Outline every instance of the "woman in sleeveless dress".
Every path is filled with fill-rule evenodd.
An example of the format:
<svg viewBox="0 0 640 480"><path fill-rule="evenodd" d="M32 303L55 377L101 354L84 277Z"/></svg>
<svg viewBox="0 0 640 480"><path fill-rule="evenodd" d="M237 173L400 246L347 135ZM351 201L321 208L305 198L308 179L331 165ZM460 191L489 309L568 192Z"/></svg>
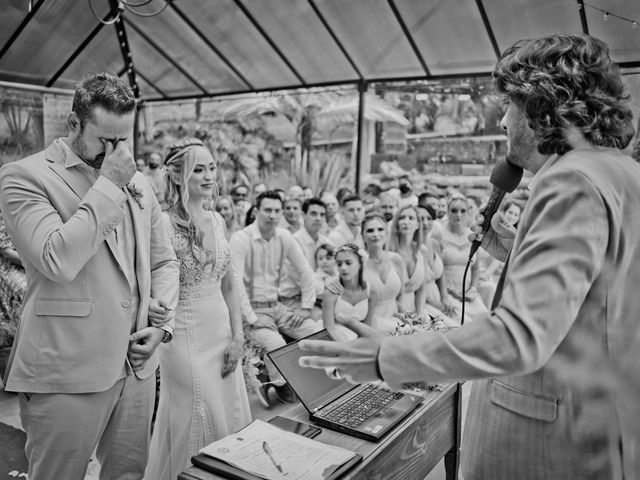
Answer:
<svg viewBox="0 0 640 480"><path fill-rule="evenodd" d="M458 325L461 321L461 300L465 295L465 321L470 321L488 314L488 310L483 303L476 289L480 274L477 256L473 259L467 276L466 289L463 293L462 283L464 270L467 262L471 243L468 238L471 231L468 227L469 223L466 200L462 197L454 197L448 204L448 219L444 227L434 234L434 238L441 245L441 253L447 285L447 291L456 304L456 309L459 313L455 319Z"/></svg>
<svg viewBox="0 0 640 480"><path fill-rule="evenodd" d="M433 225L437 218L437 214L434 208L428 205L418 205L418 216L422 231L423 247L423 255L425 259L425 294L427 303L436 307L451 319L458 315L456 306L448 292L446 286L446 278L444 274L444 267L440 253L441 248L438 242L432 238Z"/></svg>
<svg viewBox="0 0 640 480"><path fill-rule="evenodd" d="M387 223L381 214L374 212L365 216L362 225L362 234L368 256L364 263L364 278L375 296L375 301L373 311L373 327L386 333L394 333L399 325L398 312L398 303L402 295L404 266L401 258L397 253L384 250L387 237Z"/></svg>
<svg viewBox="0 0 640 480"><path fill-rule="evenodd" d="M232 268L230 248L225 238L225 225L221 216L204 208L205 202L211 199L216 186L216 164L211 154L198 139L188 139L171 146L165 162L169 175L169 189L171 206L164 218L180 264L180 286L179 301L176 311L173 341L160 347L160 371L161 375L160 400L150 448L150 456L145 476L149 480L174 480L180 472L190 465L190 458L204 446L243 427L252 420L242 370L238 367L244 342L237 289Z"/></svg>
<svg viewBox="0 0 640 480"><path fill-rule="evenodd" d="M426 313L432 317L438 317L445 321L449 321L444 313L434 305L427 303L427 289L428 283L434 280L433 272L427 263L426 256L432 254L423 242L423 231L419 219L418 209L414 206L409 205L399 208L392 221L389 237L389 250L398 253L402 259L405 271L405 281L399 304L401 312L416 313L419 317Z"/></svg>
<svg viewBox="0 0 640 480"><path fill-rule="evenodd" d="M347 243L336 250L335 259L339 276L339 281L342 287L342 293L337 295L327 290L323 297L323 320L324 326L337 341L347 341L357 338L357 334L348 328L344 326L345 322L362 322L368 325L372 325L373 307L375 299L363 277L363 261L364 254L356 244Z"/></svg>

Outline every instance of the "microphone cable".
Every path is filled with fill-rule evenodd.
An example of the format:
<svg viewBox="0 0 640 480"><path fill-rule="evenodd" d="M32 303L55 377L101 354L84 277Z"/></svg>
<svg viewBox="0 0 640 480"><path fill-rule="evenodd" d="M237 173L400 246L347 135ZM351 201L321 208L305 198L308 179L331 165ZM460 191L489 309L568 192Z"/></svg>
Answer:
<svg viewBox="0 0 640 480"><path fill-rule="evenodd" d="M472 254L468 259L464 270L462 282L462 297L461 301L462 305L461 308L461 327L464 323L465 317L466 291L466 281L467 275L473 258Z"/></svg>

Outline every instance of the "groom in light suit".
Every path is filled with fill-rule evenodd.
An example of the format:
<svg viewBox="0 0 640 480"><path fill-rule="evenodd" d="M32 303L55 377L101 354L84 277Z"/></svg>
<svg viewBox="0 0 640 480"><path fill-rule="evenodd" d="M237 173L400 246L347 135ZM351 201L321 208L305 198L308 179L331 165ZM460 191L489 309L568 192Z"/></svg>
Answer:
<svg viewBox="0 0 640 480"><path fill-rule="evenodd" d="M161 218L159 205L143 174L138 173L127 144L132 135L136 101L129 87L113 74L88 74L77 87L68 121L69 137L56 140L44 151L0 168L0 205L9 232L25 265L28 287L21 319L4 380L7 391L19 392L22 425L27 434L26 450L30 480L82 480L94 448L101 464L100 479L141 479L144 473L155 392L156 346L171 339L173 324L171 313L178 300L178 265ZM149 309L156 313L154 327L148 320Z"/></svg>

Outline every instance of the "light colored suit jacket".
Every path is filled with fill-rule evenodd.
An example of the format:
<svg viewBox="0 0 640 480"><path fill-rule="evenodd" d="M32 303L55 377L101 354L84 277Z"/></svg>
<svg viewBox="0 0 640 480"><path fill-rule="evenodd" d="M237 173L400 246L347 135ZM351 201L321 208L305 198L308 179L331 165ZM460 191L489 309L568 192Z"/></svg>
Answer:
<svg viewBox="0 0 640 480"><path fill-rule="evenodd" d="M616 150L575 150L554 161L540 174L522 216L506 270L501 298L492 314L444 335L425 334L402 340L396 337L384 340L378 357L382 374L392 385L422 379L434 383L468 379L488 379L474 382L463 440L462 470L465 480L490 479L621 479L623 467L626 479L640 478L640 452L632 428L639 421L618 398L602 391L579 390L558 379L552 361L562 356L569 361L581 362L579 350L575 346L579 333L587 332L614 366L640 385L640 301L637 294L640 283L640 165Z"/></svg>
<svg viewBox="0 0 640 480"><path fill-rule="evenodd" d="M7 391L76 393L103 391L111 387L122 373L126 361L130 332L149 326L147 317L151 295L173 309L177 303L179 284L179 267L162 220L158 201L143 174L136 173L131 182L142 191L142 209L132 197L101 176L93 185L77 165L72 166L74 158L57 139L49 148L30 157L4 165L0 171L0 206L8 230L24 263L28 284L21 321L9 361L4 381ZM116 225L124 219L126 201L131 212L135 236L135 245L139 306L134 326L131 288L124 271L114 232ZM140 379L154 374L158 361L155 353L136 374Z"/></svg>

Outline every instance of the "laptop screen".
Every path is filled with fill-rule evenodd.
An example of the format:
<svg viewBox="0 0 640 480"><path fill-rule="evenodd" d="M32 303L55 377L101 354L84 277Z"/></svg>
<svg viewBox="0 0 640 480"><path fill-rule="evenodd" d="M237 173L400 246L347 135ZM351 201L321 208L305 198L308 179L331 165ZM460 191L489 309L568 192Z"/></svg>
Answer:
<svg viewBox="0 0 640 480"><path fill-rule="evenodd" d="M338 380L330 378L323 369L318 369L301 367L297 362L300 357L309 354L300 350L296 341L268 353L268 355L285 379L293 389L309 412L312 412L346 393L357 386L349 383L342 379ZM321 340L333 340L328 331L325 329L304 338L306 339Z"/></svg>

